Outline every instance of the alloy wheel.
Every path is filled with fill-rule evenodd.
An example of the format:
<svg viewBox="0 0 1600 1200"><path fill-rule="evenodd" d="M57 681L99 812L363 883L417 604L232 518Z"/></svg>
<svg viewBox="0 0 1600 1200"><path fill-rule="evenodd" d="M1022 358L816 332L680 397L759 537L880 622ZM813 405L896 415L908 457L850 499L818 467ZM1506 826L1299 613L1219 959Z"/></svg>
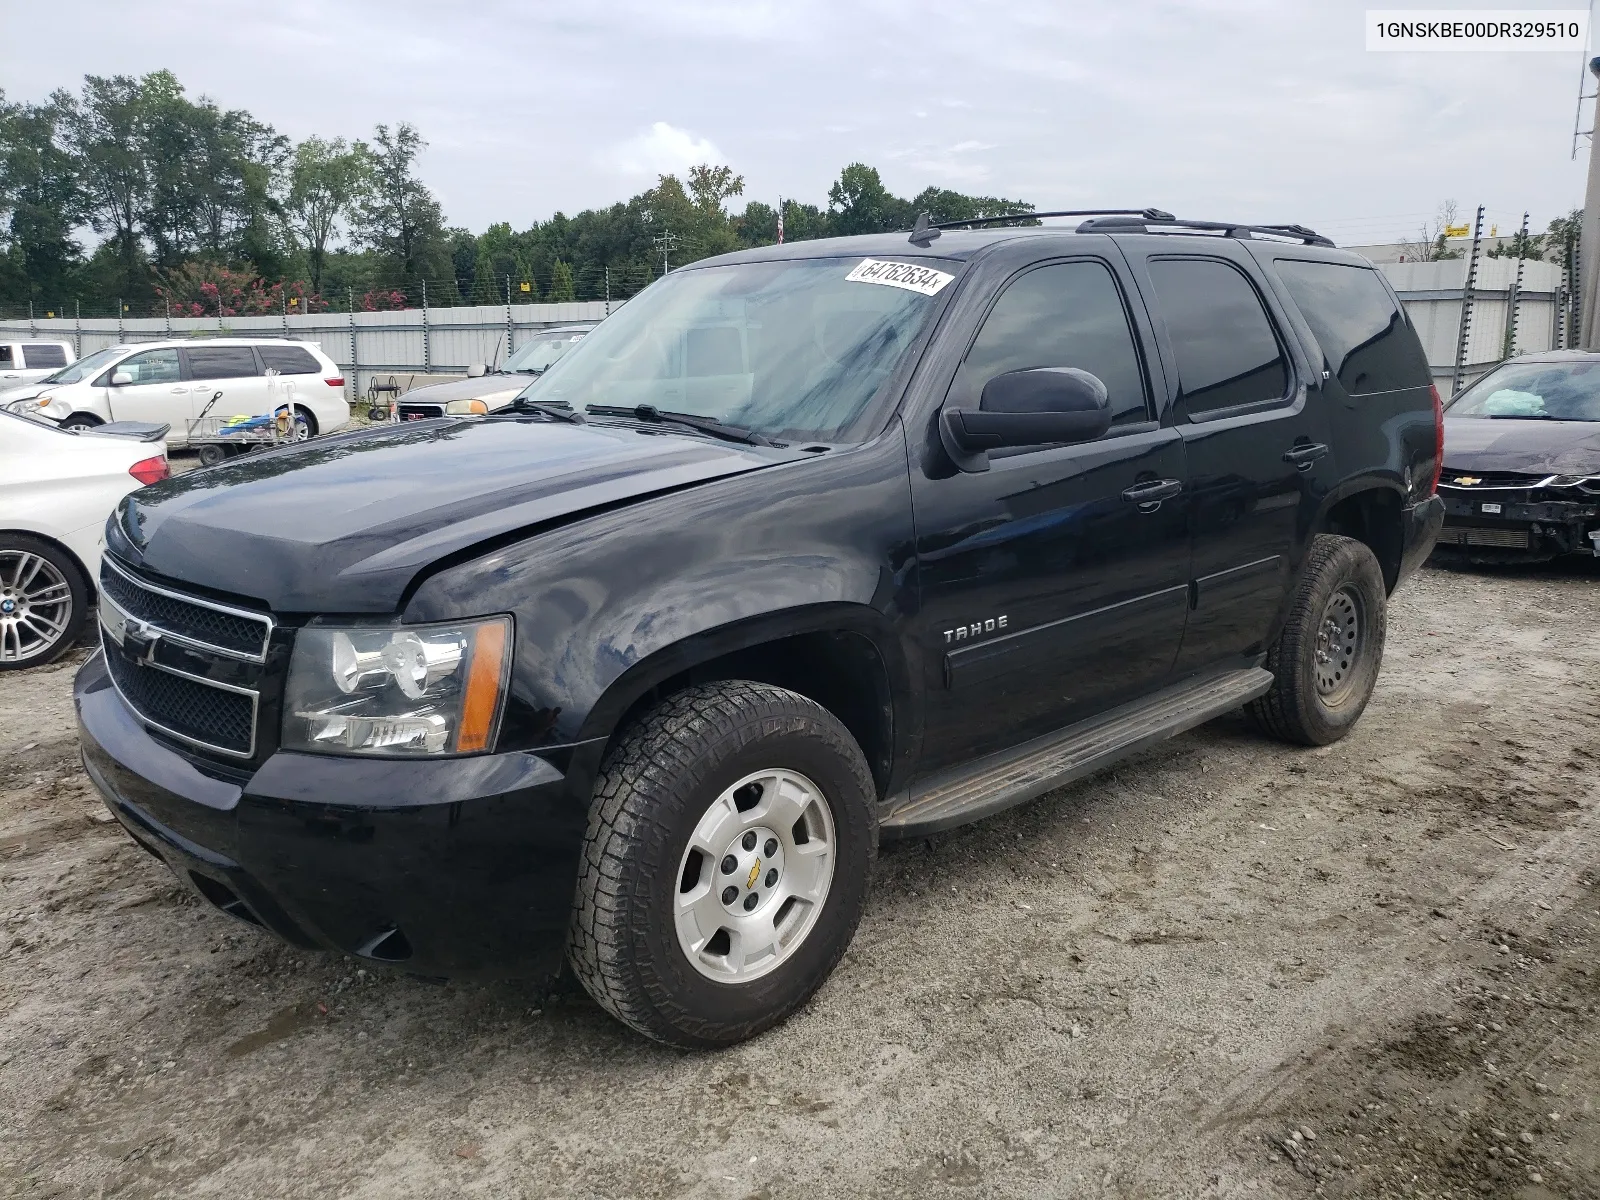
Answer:
<svg viewBox="0 0 1600 1200"><path fill-rule="evenodd" d="M64 574L46 558L27 550L0 550L0 662L16 663L42 655L58 643L71 624L73 598L70 585Z"/></svg>
<svg viewBox="0 0 1600 1200"><path fill-rule="evenodd" d="M723 791L707 809L691 835L680 864L674 918L680 948L698 973L722 983L741 984L767 974L789 958L807 937L822 910L832 882L836 857L834 819L826 797L812 781L794 771L772 769L751 773Z"/></svg>

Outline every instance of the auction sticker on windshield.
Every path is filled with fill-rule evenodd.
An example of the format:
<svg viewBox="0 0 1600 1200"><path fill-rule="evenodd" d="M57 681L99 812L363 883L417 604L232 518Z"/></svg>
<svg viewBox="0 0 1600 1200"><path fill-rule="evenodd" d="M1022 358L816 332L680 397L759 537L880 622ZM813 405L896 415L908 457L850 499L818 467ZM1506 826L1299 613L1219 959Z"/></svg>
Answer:
<svg viewBox="0 0 1600 1200"><path fill-rule="evenodd" d="M847 281L870 283L895 287L931 296L936 294L955 277L951 274L918 265L902 262L874 260L869 258L862 261L846 276Z"/></svg>

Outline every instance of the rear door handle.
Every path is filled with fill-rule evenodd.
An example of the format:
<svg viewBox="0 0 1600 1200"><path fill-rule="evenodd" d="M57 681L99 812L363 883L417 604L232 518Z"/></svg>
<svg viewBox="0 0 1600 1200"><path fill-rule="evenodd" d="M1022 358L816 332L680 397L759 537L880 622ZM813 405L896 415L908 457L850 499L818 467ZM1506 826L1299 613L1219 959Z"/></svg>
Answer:
<svg viewBox="0 0 1600 1200"><path fill-rule="evenodd" d="M1292 464L1302 471L1309 470L1315 461L1328 454L1331 450L1326 444L1314 443L1294 446L1283 454L1283 461Z"/></svg>
<svg viewBox="0 0 1600 1200"><path fill-rule="evenodd" d="M1182 481L1174 479L1161 479L1134 485L1121 493L1123 499L1140 505L1141 511L1153 512L1163 500L1179 495L1182 490Z"/></svg>

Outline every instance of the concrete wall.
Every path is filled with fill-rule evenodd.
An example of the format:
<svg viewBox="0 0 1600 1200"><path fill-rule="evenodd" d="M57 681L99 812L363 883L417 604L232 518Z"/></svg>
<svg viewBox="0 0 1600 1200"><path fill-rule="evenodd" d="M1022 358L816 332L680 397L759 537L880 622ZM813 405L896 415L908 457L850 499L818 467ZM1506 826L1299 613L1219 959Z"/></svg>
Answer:
<svg viewBox="0 0 1600 1200"><path fill-rule="evenodd" d="M1400 297L1418 332L1436 379L1448 379L1453 373L1459 334L1467 260L1459 259L1430 262L1384 263L1379 266ZM1470 382L1503 358L1504 339L1510 315L1510 295L1518 261L1509 258L1483 259L1479 263L1463 383ZM1523 279L1513 355L1557 348L1559 339L1558 304L1561 270L1555 263L1528 260L1523 263Z"/></svg>

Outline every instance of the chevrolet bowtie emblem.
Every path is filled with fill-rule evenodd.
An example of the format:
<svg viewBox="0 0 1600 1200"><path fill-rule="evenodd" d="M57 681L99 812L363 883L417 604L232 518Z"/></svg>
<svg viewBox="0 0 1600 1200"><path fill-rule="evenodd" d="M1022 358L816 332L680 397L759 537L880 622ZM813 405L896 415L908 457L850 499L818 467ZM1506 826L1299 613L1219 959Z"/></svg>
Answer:
<svg viewBox="0 0 1600 1200"><path fill-rule="evenodd" d="M760 875L761 861L758 857L753 864L747 879L746 888L749 889L754 888Z"/></svg>
<svg viewBox="0 0 1600 1200"><path fill-rule="evenodd" d="M1463 486L1475 486L1483 482L1482 478L1468 475L1460 476L1454 478L1453 482Z"/></svg>

